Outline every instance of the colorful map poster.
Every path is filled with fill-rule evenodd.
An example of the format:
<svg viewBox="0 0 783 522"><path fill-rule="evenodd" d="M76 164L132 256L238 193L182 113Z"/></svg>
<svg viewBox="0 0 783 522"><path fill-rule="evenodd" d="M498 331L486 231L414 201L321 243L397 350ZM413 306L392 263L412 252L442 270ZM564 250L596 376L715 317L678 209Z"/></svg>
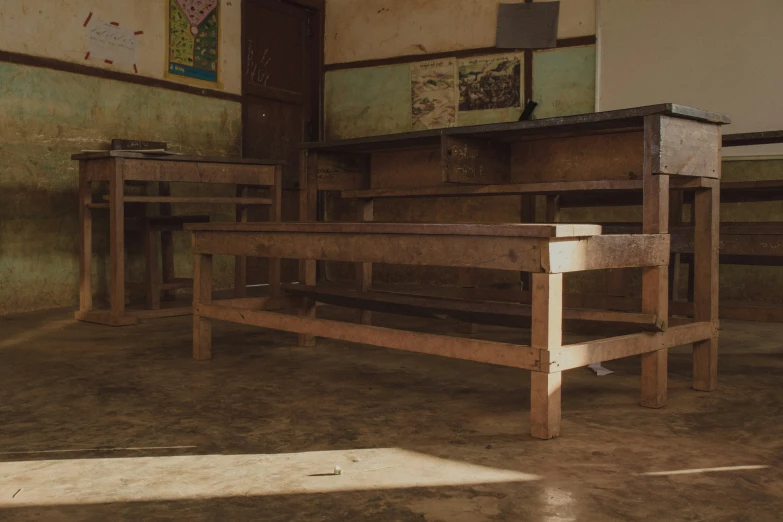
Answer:
<svg viewBox="0 0 783 522"><path fill-rule="evenodd" d="M168 74L202 82L218 83L219 55L219 0L169 0Z"/></svg>
<svg viewBox="0 0 783 522"><path fill-rule="evenodd" d="M411 63L411 91L412 113L412 130L419 130L454 126L456 121L456 63L453 58L415 63Z"/></svg>

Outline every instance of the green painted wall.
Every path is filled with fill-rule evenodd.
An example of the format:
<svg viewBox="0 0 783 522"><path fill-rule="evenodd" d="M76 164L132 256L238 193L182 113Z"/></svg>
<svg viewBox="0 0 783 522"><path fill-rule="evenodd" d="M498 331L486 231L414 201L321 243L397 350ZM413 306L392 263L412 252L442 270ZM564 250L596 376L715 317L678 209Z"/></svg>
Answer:
<svg viewBox="0 0 783 522"><path fill-rule="evenodd" d="M39 68L0 63L0 314L73 305L78 304L78 221L77 192L78 168L69 156L84 149L105 148L111 138L120 137L168 142L170 149L178 152L207 155L241 155L241 109L239 104L160 89ZM94 261L94 281L98 293L105 289L108 264L106 234L108 215L95 215L96 251ZM130 280L142 281L141 238L128 235ZM224 284L231 279L230 260L221 260L218 270L219 281ZM180 247L176 269L185 273L190 267L190 256ZM173 193L198 192L203 188L174 186ZM214 219L231 219L229 209L214 215ZM186 245L186 237L177 239L179 245ZM140 296L131 289L131 298ZM194 211L174 208L176 212Z"/></svg>

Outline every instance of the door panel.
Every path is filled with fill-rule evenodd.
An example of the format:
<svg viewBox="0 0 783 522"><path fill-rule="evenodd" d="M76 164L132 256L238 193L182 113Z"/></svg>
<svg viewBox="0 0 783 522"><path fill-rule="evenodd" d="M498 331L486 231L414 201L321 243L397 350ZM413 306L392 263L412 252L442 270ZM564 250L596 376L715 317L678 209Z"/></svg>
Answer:
<svg viewBox="0 0 783 522"><path fill-rule="evenodd" d="M243 36L243 149L245 157L286 160L283 179L283 220L298 220L298 191L299 143L319 139L322 41L321 43L321 13L312 8L312 2L306 7L279 0L244 0L242 16ZM266 260L250 259L248 263L248 284L258 284L266 281ZM297 276L296 261L283 261L283 280L294 280ZM258 208L250 211L249 220L266 221L266 209Z"/></svg>

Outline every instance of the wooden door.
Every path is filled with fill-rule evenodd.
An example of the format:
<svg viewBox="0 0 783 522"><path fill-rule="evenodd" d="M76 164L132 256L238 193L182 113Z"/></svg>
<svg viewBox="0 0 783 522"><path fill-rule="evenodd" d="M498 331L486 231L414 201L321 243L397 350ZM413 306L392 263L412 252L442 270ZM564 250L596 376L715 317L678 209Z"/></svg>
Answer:
<svg viewBox="0 0 783 522"><path fill-rule="evenodd" d="M285 160L283 202L283 220L293 221L298 219L298 185L299 145L304 141L315 141L320 138L321 118L323 40L322 36L323 2L319 0L243 0L242 21L243 75L243 149L245 157ZM265 260L248 260L248 284L264 282L266 278ZM298 275L295 261L283 260L283 280L294 280ZM250 220L266 220L264 210L251 211Z"/></svg>

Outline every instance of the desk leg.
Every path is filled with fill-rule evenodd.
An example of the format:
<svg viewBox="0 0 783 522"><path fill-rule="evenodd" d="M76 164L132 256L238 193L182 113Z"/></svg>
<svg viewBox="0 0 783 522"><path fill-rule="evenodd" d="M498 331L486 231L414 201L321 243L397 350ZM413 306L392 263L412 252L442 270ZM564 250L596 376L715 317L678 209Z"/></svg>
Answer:
<svg viewBox="0 0 783 522"><path fill-rule="evenodd" d="M520 197L520 223L536 223L536 196L530 195L524 195ZM527 291L531 291L532 283L532 274L528 272L520 272L520 285L522 290Z"/></svg>
<svg viewBox="0 0 783 522"><path fill-rule="evenodd" d="M80 301L80 307L79 309L80 315L92 311L92 217L91 210L87 205L91 203L92 199L92 187L91 182L87 181L85 173L86 167L84 161L80 161L79 188L80 249L80 285L79 289Z"/></svg>
<svg viewBox="0 0 783 522"><path fill-rule="evenodd" d="M718 300L719 282L718 277L719 255L719 209L720 201L718 180L714 180L713 188L697 190L695 197L695 232L694 265L695 269L694 290L695 321L708 321L713 324L714 332L711 339L694 343L693 348L693 388L702 391L713 391L717 388L718 328Z"/></svg>
<svg viewBox="0 0 783 522"><path fill-rule="evenodd" d="M270 189L270 196L272 200L272 204L269 209L269 222L282 222L282 188L283 166L277 166L275 170L275 177L274 184ZM281 258L268 258L268 273L269 295L273 297L277 297L281 295Z"/></svg>
<svg viewBox="0 0 783 522"><path fill-rule="evenodd" d="M235 274L234 297L239 298L245 297L247 292L247 258L243 256L235 256ZM248 206L236 205L236 221L243 223L248 222ZM238 185L236 189L236 193L237 197L247 197L247 187Z"/></svg>
<svg viewBox="0 0 783 522"><path fill-rule="evenodd" d="M199 309L200 304L212 304L212 288L213 284L212 273L212 255L196 254L194 258L193 311L193 359L198 360L206 360L211 359L211 348L212 336L211 319L200 316Z"/></svg>
<svg viewBox="0 0 783 522"><path fill-rule="evenodd" d="M304 274L303 283L307 286L316 286L316 260L304 260ZM316 315L316 302L312 299L305 297L303 307L299 309L299 316L314 318ZM308 347L315 346L316 340L313 335L305 334L299 334L298 339L298 345L302 347Z"/></svg>
<svg viewBox="0 0 783 522"><path fill-rule="evenodd" d="M666 234L669 230L669 177L665 175L653 175L649 166L651 162L647 157L651 152L646 144L645 149L645 171L643 181L643 234ZM641 405L650 408L663 408L666 404L667 398L668 347L641 355ZM669 285L668 270L668 266L646 267L642 269L642 313L653 313L668 323Z"/></svg>
<svg viewBox="0 0 783 522"><path fill-rule="evenodd" d="M366 292L371 290L372 280L372 263L356 263L356 288L358 292ZM374 218L374 203L371 198L366 200L357 200L357 218L359 222L372 222ZM357 310L357 320L360 324L371 325L372 312L368 310Z"/></svg>
<svg viewBox="0 0 783 522"><path fill-rule="evenodd" d="M160 238L161 250L162 270L161 281L164 283L172 283L175 276L173 236L171 231L160 231ZM159 182L159 195L164 196L171 196L170 182ZM159 207L160 216L172 216L172 205L168 203L162 203ZM176 290L166 290L163 293L165 300L174 300L176 297Z"/></svg>
<svg viewBox="0 0 783 522"><path fill-rule="evenodd" d="M546 350L558 348L562 345L563 283L563 274L533 273L532 278L532 314L531 347ZM548 373L531 371L531 409L530 414L531 436L540 439L549 439L559 436L561 415L561 387L562 379L561 372Z"/></svg>
<svg viewBox="0 0 783 522"><path fill-rule="evenodd" d="M125 305L125 261L124 238L124 190L123 163L121 159L116 159L115 168L110 181L110 307L112 320L120 322L124 315Z"/></svg>

